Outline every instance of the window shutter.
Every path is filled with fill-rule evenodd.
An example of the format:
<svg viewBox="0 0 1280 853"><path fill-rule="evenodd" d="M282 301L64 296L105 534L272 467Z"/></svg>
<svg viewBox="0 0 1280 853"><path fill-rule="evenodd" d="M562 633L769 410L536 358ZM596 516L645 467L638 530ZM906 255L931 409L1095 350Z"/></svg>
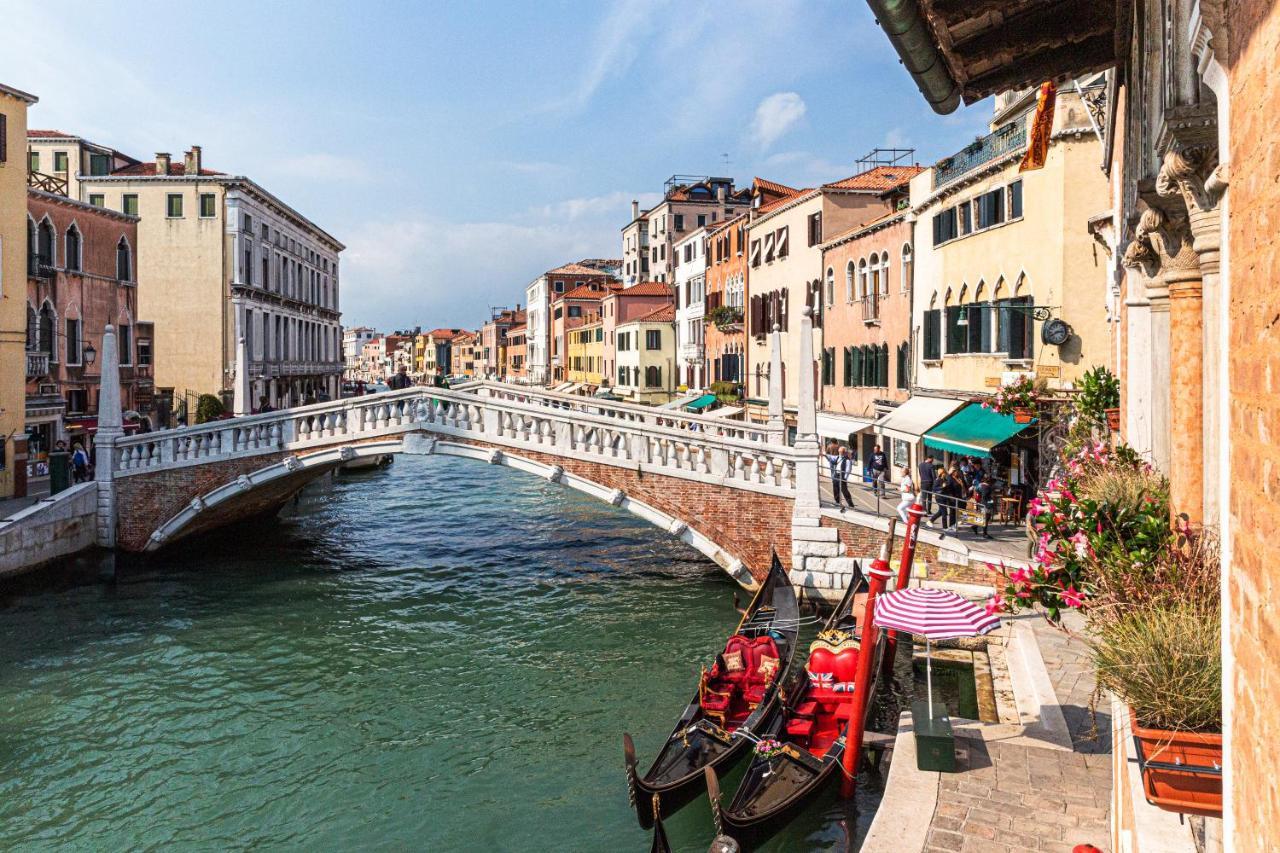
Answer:
<svg viewBox="0 0 1280 853"><path fill-rule="evenodd" d="M778 230L777 245L778 246L777 253L779 258L785 258L788 254L788 244L789 228L785 226Z"/></svg>
<svg viewBox="0 0 1280 853"><path fill-rule="evenodd" d="M7 116L0 113L0 163L7 162Z"/></svg>
<svg viewBox="0 0 1280 853"><path fill-rule="evenodd" d="M887 343L881 345L879 357L879 379L878 386L887 388L889 385L889 352Z"/></svg>

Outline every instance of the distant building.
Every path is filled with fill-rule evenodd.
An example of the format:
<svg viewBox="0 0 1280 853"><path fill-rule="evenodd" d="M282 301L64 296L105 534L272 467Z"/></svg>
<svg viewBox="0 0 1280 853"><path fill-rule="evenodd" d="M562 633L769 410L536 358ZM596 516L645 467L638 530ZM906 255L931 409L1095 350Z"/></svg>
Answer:
<svg viewBox="0 0 1280 853"><path fill-rule="evenodd" d="M741 214L708 231L706 262L705 334L704 349L708 381L741 383L745 375L745 339L743 319L746 291L746 232L747 214Z"/></svg>
<svg viewBox="0 0 1280 853"><path fill-rule="evenodd" d="M476 373L476 352L478 345L479 336L477 332L463 330L454 336L451 347L452 375L474 377Z"/></svg>
<svg viewBox="0 0 1280 853"><path fill-rule="evenodd" d="M504 378L510 381L524 383L528 381L526 366L526 343L527 327L523 324L517 324L507 330L506 364Z"/></svg>
<svg viewBox="0 0 1280 853"><path fill-rule="evenodd" d="M620 325L637 319L673 302L673 289L668 285L657 282L643 282L636 285L612 292L601 300L601 308L603 335L603 363L602 378L604 384L612 383L618 375L617 344L617 329ZM674 339L671 344L674 353Z"/></svg>
<svg viewBox="0 0 1280 853"><path fill-rule="evenodd" d="M567 380L568 367L566 355L568 344L567 336L572 330L601 317L601 303L605 296L621 289L621 284L612 278L599 281L592 280L554 298L551 305L551 324L549 337L551 358L551 381L559 383Z"/></svg>
<svg viewBox="0 0 1280 853"><path fill-rule="evenodd" d="M514 326L526 324L527 316L518 303L514 309L501 308L492 310L490 319L481 326L477 343L476 362L476 375L490 379L500 379L504 377L507 364L506 351L508 330Z"/></svg>
<svg viewBox="0 0 1280 853"><path fill-rule="evenodd" d="M360 362L365 344L374 339L378 334L376 330L370 327L359 326L343 329L343 347L344 377L349 380L356 378L356 374L359 370Z"/></svg>
<svg viewBox="0 0 1280 853"><path fill-rule="evenodd" d="M673 245L694 230L716 224L749 208L752 195L750 189L736 189L732 178L674 175L665 182L663 200L649 210L641 211L638 202L632 201L632 221L622 228L622 281L627 287L643 281L673 282L674 258Z"/></svg>
<svg viewBox="0 0 1280 853"><path fill-rule="evenodd" d="M708 383L705 356L705 310L707 251L707 228L703 226L673 245L677 372L676 383L689 389L703 389Z"/></svg>
<svg viewBox="0 0 1280 853"><path fill-rule="evenodd" d="M548 271L525 287L528 310L527 325L527 359L529 380L535 384L547 384L557 375L563 375L563 364L553 365L553 319L552 304L566 292L585 285L600 285L617 280L616 269L621 266L621 261L594 259L587 259L580 262L567 264Z"/></svg>
<svg viewBox="0 0 1280 853"><path fill-rule="evenodd" d="M675 355L674 332L675 310L673 305L667 304L637 317L618 324L615 330L616 381L613 389L616 394L634 402L656 404L667 402L674 397Z"/></svg>
<svg viewBox="0 0 1280 853"><path fill-rule="evenodd" d="M114 149L59 130L29 129L26 138L29 169L32 187L103 207L105 195L96 191L85 191L84 182L91 178L107 176L121 169L138 165L138 160ZM120 211L134 216L139 212L135 204L132 209Z"/></svg>
<svg viewBox="0 0 1280 853"><path fill-rule="evenodd" d="M604 350L602 321L597 314L595 318L568 332L566 349L567 365L566 380L578 386L574 392L593 393L602 384L603 354Z"/></svg>

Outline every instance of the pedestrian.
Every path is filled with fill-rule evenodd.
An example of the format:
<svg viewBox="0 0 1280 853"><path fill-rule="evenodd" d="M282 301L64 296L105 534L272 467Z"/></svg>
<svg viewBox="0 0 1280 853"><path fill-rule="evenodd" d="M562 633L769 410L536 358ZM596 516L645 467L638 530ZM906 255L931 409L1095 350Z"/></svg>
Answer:
<svg viewBox="0 0 1280 853"><path fill-rule="evenodd" d="M872 489L874 494L884 496L887 479L888 465L887 458L879 445L875 445L870 458L870 468L872 476Z"/></svg>
<svg viewBox="0 0 1280 853"><path fill-rule="evenodd" d="M73 471L74 482L79 483L86 482L88 478L89 458L81 443L77 442L73 445L73 451L71 459Z"/></svg>
<svg viewBox="0 0 1280 853"><path fill-rule="evenodd" d="M388 382L388 387L393 390L401 390L410 387L411 381L407 374L407 366L401 365L396 373Z"/></svg>
<svg viewBox="0 0 1280 853"><path fill-rule="evenodd" d="M912 478L909 467L903 466L900 470L900 479L899 484L900 500L896 508L899 516L905 524L909 521L907 511L916 501L915 485Z"/></svg>
<svg viewBox="0 0 1280 853"><path fill-rule="evenodd" d="M929 455L918 465L920 496L922 505L927 515L932 509L933 493L935 486L935 462L933 456Z"/></svg>
<svg viewBox="0 0 1280 853"><path fill-rule="evenodd" d="M987 539L992 539L989 533L989 523L994 510L994 490L991 476L987 474L982 476L972 489L973 497L983 521L982 526L982 535ZM976 524L971 526L974 534L978 535L978 528Z"/></svg>
<svg viewBox="0 0 1280 853"><path fill-rule="evenodd" d="M852 509L853 502L848 486L849 479L854 466L854 460L849 447L841 445L839 449L837 471L838 476L833 478L833 492L838 492L836 500L839 505L839 495L843 495L844 502Z"/></svg>
<svg viewBox="0 0 1280 853"><path fill-rule="evenodd" d="M272 412L276 411L275 408L270 405L269 397L265 395L260 396L260 401L258 409L259 414Z"/></svg>

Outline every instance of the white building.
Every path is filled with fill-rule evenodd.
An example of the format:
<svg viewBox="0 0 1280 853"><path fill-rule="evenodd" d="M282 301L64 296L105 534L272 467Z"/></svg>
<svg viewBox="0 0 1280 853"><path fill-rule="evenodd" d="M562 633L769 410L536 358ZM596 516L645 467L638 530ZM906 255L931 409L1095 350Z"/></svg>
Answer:
<svg viewBox="0 0 1280 853"><path fill-rule="evenodd" d="M375 329L361 326L343 329L343 357L345 378L354 380L359 369L365 345L377 337L378 333Z"/></svg>
<svg viewBox="0 0 1280 853"><path fill-rule="evenodd" d="M706 242L707 228L702 227L675 243L673 249L677 378L678 384L693 389L704 389L707 384L705 352L705 332Z"/></svg>
<svg viewBox="0 0 1280 853"><path fill-rule="evenodd" d="M545 274L535 279L526 289L526 350L527 380L530 384L541 385L546 384L549 367L549 310L550 306L549 277Z"/></svg>

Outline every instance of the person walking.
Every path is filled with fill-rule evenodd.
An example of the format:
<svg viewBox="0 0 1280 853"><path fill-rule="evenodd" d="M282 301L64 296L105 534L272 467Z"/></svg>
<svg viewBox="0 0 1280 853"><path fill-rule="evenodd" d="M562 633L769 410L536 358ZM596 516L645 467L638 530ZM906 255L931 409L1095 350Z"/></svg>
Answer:
<svg viewBox="0 0 1280 853"><path fill-rule="evenodd" d="M975 484L972 490L973 498L983 519L982 534L986 539L993 539L989 533L989 523L994 511L994 490L991 476L987 473ZM973 534L978 535L978 525L972 525Z"/></svg>
<svg viewBox="0 0 1280 853"><path fill-rule="evenodd" d="M933 494L935 486L935 462L931 454L918 464L920 501L927 515L932 511Z"/></svg>
<svg viewBox="0 0 1280 853"><path fill-rule="evenodd" d="M388 382L388 387L393 390L401 390L409 387L412 383L407 374L407 367L401 364L398 371Z"/></svg>
<svg viewBox="0 0 1280 853"><path fill-rule="evenodd" d="M899 484L900 500L896 508L898 515L905 524L909 520L907 511L916 501L915 485L911 476L909 467L904 465L901 469L901 477Z"/></svg>
<svg viewBox="0 0 1280 853"><path fill-rule="evenodd" d="M89 477L89 458L81 443L76 442L73 447L71 459L74 481L76 483L80 483L88 481Z"/></svg>
<svg viewBox="0 0 1280 853"><path fill-rule="evenodd" d="M887 479L888 465L887 458L880 446L876 444L870 457L870 468L872 476L872 493L884 497Z"/></svg>
<svg viewBox="0 0 1280 853"><path fill-rule="evenodd" d="M848 482L854 467L854 460L849 447L841 445L839 451L836 472L838 476L833 476L833 491L837 492L836 504L839 504L841 494L849 509L854 505L848 486Z"/></svg>

